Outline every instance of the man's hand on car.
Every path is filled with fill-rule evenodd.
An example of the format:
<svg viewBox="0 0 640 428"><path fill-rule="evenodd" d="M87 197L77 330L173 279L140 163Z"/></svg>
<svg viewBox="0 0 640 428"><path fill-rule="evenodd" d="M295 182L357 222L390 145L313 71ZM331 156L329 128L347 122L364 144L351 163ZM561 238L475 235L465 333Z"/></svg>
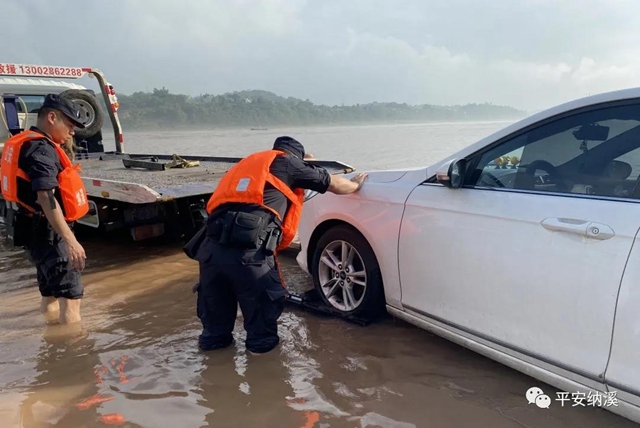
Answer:
<svg viewBox="0 0 640 428"><path fill-rule="evenodd" d="M353 177L349 180L358 184L358 189L357 187L356 191L360 189L362 187L367 176L367 174L365 173L360 173Z"/></svg>

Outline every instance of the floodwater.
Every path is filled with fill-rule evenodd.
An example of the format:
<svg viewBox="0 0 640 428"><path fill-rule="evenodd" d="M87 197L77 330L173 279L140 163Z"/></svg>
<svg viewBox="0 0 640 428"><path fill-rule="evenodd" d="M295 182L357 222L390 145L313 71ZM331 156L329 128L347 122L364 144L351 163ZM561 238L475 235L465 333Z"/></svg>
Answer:
<svg viewBox="0 0 640 428"><path fill-rule="evenodd" d="M220 156L245 156L253 152L270 148L277 136L287 135L297 139L318 159L338 160L354 167L359 170L370 169L402 168L426 166L443 158L461 148L506 126L512 122L460 122L454 123L440 123L393 125L374 125L323 127L279 128L256 131L250 130L208 130L184 132L175 131L133 132L125 134L125 151L131 153L151 153ZM105 150L115 150L114 144L108 140L105 144Z"/></svg>
<svg viewBox="0 0 640 428"><path fill-rule="evenodd" d="M538 385L552 398L558 390L406 323L389 318L364 327L287 308L279 322L281 345L270 354L255 356L245 351L241 316L236 324L234 345L224 350L204 353L197 349L199 323L195 313L196 296L190 291L198 276L196 263L185 257L179 246L154 243L135 243L113 236L108 241L88 236L81 238L89 258L83 278L86 288L82 327L69 330L60 326L45 327L38 312L39 297L33 270L22 253L0 246L0 427L142 427L157 428L242 427L323 428L504 427L634 427L638 426L605 410L553 402L549 410L526 404L525 391ZM281 257L286 283L299 290L310 288L309 277L297 268L292 253ZM330 150L319 144L308 150L321 157ZM361 142L363 154L384 150ZM369 167L373 167L377 158L364 158ZM485 124L476 133L485 133L491 126ZM209 140L194 136L193 140L201 143Z"/></svg>

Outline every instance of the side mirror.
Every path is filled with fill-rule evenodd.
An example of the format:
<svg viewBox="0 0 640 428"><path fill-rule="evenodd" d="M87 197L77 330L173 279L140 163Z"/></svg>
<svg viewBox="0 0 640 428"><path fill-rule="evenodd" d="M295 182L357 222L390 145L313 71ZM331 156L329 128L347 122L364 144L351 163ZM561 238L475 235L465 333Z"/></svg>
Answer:
<svg viewBox="0 0 640 428"><path fill-rule="evenodd" d="M446 163L437 171L436 178L438 182L446 187L454 189L460 188L464 182L464 176L466 169L466 160L462 159L455 159Z"/></svg>

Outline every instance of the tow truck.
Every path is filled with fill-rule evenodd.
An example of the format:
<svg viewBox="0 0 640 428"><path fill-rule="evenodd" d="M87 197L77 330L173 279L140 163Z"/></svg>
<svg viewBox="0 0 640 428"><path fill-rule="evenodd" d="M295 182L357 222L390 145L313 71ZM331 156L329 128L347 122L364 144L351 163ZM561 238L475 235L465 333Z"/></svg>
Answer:
<svg viewBox="0 0 640 428"><path fill-rule="evenodd" d="M192 156L181 156L177 154L138 154L125 152L123 132L118 115L119 104L114 86L108 82L103 72L95 68L50 66L26 64L0 63L0 150L6 139L34 125L45 96L50 93L63 94L72 99L80 108L85 129L77 129L74 138L75 145L78 149L75 160L80 163L90 206L90 212L76 223L80 226L107 233L117 230L128 230L132 241L138 241L163 236L171 240L187 241L201 228L206 219L206 203L222 176L242 158L212 155ZM331 173L351 173L355 168L340 162L329 160L313 160L314 164L324 167ZM115 151L105 151L102 132L105 115L110 119L115 141ZM84 77L96 79L99 89L98 93L74 82ZM7 204L0 196L0 224L6 218Z"/></svg>

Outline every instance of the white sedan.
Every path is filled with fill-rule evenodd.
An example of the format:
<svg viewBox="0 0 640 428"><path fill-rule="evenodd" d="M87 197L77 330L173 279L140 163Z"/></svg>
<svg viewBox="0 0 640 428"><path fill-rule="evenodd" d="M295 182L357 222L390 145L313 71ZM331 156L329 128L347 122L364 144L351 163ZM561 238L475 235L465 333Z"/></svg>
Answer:
<svg viewBox="0 0 640 428"><path fill-rule="evenodd" d="M640 245L634 245L640 228L640 88L606 93L570 102L531 116L481 140L433 166L415 169L371 172L361 191L352 195L314 194L306 201L299 230L301 249L296 260L311 276L324 301L344 313L373 318L387 312L549 384L569 394L551 396L552 406L573 406L572 397L584 397L583 405L598 405L640 423ZM556 401L569 396L569 402Z"/></svg>

